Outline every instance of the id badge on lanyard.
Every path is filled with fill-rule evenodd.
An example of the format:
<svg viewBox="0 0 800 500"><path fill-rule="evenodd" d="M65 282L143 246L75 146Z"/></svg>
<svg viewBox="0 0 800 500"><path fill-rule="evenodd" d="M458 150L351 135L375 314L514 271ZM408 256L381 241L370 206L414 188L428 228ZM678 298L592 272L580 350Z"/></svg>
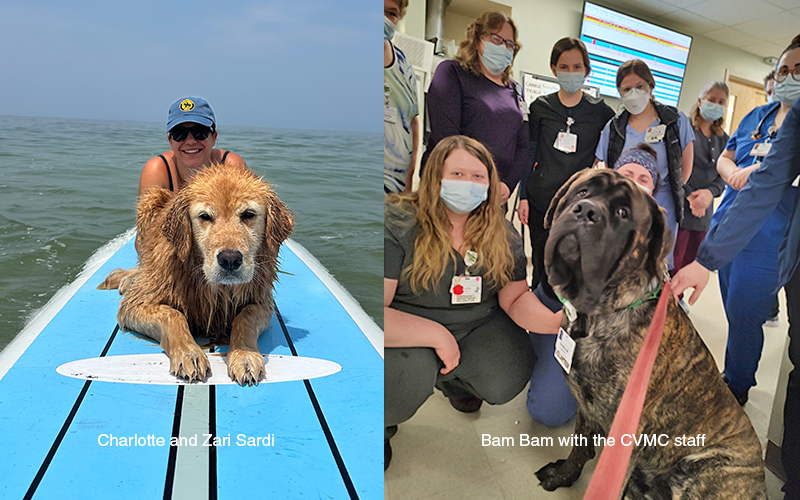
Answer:
<svg viewBox="0 0 800 500"><path fill-rule="evenodd" d="M468 271L463 275L457 275L453 277L450 289L451 297L451 304L472 304L481 302L482 288L482 280L480 276L470 276ZM468 250L464 258L467 269L477 261L477 253Z"/></svg>
<svg viewBox="0 0 800 500"><path fill-rule="evenodd" d="M559 132L553 147L558 150L565 153L574 153L577 148L577 142L578 136L570 132L570 128L574 121L573 117L569 116L566 122L567 125L566 132Z"/></svg>
<svg viewBox="0 0 800 500"><path fill-rule="evenodd" d="M648 128L645 133L645 142L650 144L655 143L662 142L665 134L666 129L666 125L656 125L658 126Z"/></svg>

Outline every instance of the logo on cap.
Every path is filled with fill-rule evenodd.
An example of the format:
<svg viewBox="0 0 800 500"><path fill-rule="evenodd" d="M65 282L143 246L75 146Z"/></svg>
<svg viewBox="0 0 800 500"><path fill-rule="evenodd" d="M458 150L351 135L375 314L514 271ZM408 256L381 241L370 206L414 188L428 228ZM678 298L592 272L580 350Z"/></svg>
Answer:
<svg viewBox="0 0 800 500"><path fill-rule="evenodd" d="M186 112L190 111L194 109L195 105L193 101L189 99L186 99L181 102L180 107L182 111Z"/></svg>

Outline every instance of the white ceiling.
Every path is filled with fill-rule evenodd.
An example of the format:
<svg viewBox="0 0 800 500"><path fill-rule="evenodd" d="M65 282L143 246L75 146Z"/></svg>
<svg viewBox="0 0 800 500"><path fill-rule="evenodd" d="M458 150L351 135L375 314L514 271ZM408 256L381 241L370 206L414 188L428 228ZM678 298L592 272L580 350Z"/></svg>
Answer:
<svg viewBox="0 0 800 500"><path fill-rule="evenodd" d="M622 10L627 14L653 22L689 35L701 35L763 57L773 56L778 57L794 37L800 33L800 0L590 0L603 5ZM477 17L483 12L490 9L509 11L507 6L487 0L457 0L448 9L468 17Z"/></svg>
<svg viewBox="0 0 800 500"><path fill-rule="evenodd" d="M762 57L778 57L794 37L800 33L800 0L601 0L597 2L613 7L623 8L627 13L690 35L701 35L730 46L735 47Z"/></svg>

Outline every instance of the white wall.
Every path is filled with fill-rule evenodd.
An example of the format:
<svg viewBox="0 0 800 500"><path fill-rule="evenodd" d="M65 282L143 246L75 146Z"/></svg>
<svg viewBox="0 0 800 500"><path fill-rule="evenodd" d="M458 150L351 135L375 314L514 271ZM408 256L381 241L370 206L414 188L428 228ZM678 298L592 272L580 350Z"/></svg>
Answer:
<svg viewBox="0 0 800 500"><path fill-rule="evenodd" d="M518 78L520 70L536 74L552 75L549 66L549 57L553 45L557 40L566 36L579 37L584 0L494 0L511 7L512 16L519 30L519 40L523 47L514 64L514 75ZM688 112L704 85L711 80L724 80L726 69L735 76L758 82L773 68L763 63L762 58L750 53L728 46L702 36L694 35L679 105L680 110ZM424 38L425 0L410 0L405 22L405 33ZM463 37L466 25L473 20L458 13L445 18L445 37ZM454 0L449 9L460 9L459 4L468 4L473 8L480 0ZM606 98L613 109L617 109L619 101L613 98ZM622 8L612 7L617 10L624 12ZM666 24L666 28L677 29Z"/></svg>

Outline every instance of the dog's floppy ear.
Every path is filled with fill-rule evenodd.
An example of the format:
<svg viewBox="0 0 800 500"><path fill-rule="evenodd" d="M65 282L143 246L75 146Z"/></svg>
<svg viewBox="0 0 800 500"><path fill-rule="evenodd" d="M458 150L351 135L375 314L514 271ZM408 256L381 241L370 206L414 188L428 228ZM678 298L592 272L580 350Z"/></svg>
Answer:
<svg viewBox="0 0 800 500"><path fill-rule="evenodd" d="M651 223L648 238L648 255L645 267L650 276L661 277L661 264L667 256L672 246L672 235L666 220L666 210L660 207L652 196L646 195L649 207L651 218Z"/></svg>
<svg viewBox="0 0 800 500"><path fill-rule="evenodd" d="M544 228L549 230L552 225L557 207L561 200L566 194L570 188L583 173L585 171L580 171L576 173L565 182L557 192L551 201L544 220Z"/></svg>
<svg viewBox="0 0 800 500"><path fill-rule="evenodd" d="M185 261L188 257L192 246L192 229L189 217L189 207L188 198L180 193L172 199L171 205L167 207L167 213L162 231L165 237L175 251L177 256L181 261Z"/></svg>
<svg viewBox="0 0 800 500"><path fill-rule="evenodd" d="M268 245L276 256L281 243L286 240L293 231L294 221L290 210L274 193L270 193L268 201L269 212L267 216L265 237Z"/></svg>

